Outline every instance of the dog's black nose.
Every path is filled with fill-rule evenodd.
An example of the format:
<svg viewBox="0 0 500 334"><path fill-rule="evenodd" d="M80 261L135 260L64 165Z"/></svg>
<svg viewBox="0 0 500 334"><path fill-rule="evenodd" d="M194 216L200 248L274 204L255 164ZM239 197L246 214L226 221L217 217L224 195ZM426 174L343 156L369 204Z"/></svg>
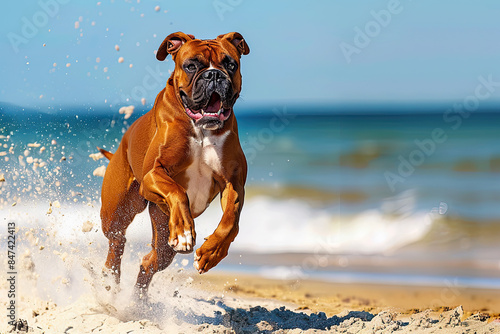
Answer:
<svg viewBox="0 0 500 334"><path fill-rule="evenodd" d="M212 70L207 70L202 74L202 78L208 81L217 81L223 78L223 74L220 70L214 69L210 69Z"/></svg>

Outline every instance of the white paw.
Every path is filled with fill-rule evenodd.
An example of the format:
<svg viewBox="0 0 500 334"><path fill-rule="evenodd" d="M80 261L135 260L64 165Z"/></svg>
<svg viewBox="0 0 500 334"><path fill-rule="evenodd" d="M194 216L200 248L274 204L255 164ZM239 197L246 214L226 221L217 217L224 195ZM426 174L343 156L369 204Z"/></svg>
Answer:
<svg viewBox="0 0 500 334"><path fill-rule="evenodd" d="M193 249L193 238L191 233L189 230L185 230L183 235L178 235L176 241L174 241L174 245L171 245L176 252L191 252Z"/></svg>
<svg viewBox="0 0 500 334"><path fill-rule="evenodd" d="M195 253L194 256L194 261L193 266L200 274L204 273L204 271L200 269L200 266L198 261L202 258Z"/></svg>

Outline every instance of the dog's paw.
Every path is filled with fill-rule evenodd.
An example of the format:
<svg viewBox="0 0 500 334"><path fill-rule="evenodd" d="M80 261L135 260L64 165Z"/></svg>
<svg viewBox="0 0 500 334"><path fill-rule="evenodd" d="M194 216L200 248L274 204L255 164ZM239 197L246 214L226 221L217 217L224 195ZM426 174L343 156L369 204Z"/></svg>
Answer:
<svg viewBox="0 0 500 334"><path fill-rule="evenodd" d="M218 239L212 236L205 241L205 243L195 252L194 259L194 268L201 274L205 273L218 264L223 258L227 256L230 242L216 240Z"/></svg>
<svg viewBox="0 0 500 334"><path fill-rule="evenodd" d="M172 207L169 223L169 238L168 243L177 253L189 253L193 251L195 245L196 237L194 226L194 221L191 216L188 206L180 205Z"/></svg>
<svg viewBox="0 0 500 334"><path fill-rule="evenodd" d="M175 235L171 235L169 242L169 244L176 252L181 253L189 253L193 251L195 242L195 237L190 230L185 230L180 233L176 233Z"/></svg>

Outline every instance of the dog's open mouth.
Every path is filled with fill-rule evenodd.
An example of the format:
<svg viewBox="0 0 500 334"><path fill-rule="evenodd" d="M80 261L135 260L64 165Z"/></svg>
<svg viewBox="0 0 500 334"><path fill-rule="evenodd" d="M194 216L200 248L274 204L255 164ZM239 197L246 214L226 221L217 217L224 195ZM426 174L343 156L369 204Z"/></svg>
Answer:
<svg viewBox="0 0 500 334"><path fill-rule="evenodd" d="M222 102L219 93L213 92L207 105L203 108L199 110L193 110L185 106L186 113L194 120L197 122L201 120L207 120L224 121L228 119L231 113L231 108L227 109L223 108Z"/></svg>

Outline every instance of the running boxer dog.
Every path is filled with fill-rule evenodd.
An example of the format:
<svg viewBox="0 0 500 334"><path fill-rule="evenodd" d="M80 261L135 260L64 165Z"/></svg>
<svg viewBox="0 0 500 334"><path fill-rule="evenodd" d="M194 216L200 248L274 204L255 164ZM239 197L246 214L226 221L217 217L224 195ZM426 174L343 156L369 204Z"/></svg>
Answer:
<svg viewBox="0 0 500 334"><path fill-rule="evenodd" d="M131 125L124 135L115 154L99 149L110 160L103 180L101 217L103 234L109 239L109 250L105 265L113 274L115 281L119 285L121 260L124 251L126 230L136 215L148 207L152 225L152 250L142 259L135 289L141 295L145 295L154 274L166 268L172 261L176 253L189 253L194 250L196 235L193 219L202 214L219 193L223 212L221 220L216 229L195 252L194 266L201 275L218 264L228 253L228 248L237 235L239 219L244 200L244 186L247 174L247 163L239 142L237 124L233 109L241 90L240 57L249 53L249 48L242 35L236 32L227 33L210 40L201 40L179 31L166 37L157 51L156 58L162 62L170 53L175 63L175 68L162 91L157 95L153 108Z"/></svg>

